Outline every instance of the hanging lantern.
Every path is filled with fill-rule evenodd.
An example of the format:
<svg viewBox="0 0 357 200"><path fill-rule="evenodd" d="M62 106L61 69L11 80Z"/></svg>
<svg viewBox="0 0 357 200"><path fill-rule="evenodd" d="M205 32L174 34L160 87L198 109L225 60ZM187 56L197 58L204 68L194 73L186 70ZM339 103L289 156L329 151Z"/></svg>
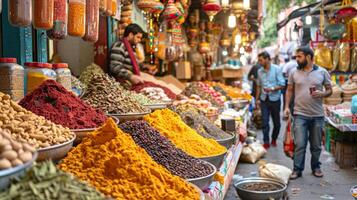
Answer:
<svg viewBox="0 0 357 200"><path fill-rule="evenodd" d="M229 28L233 28L236 27L236 16L235 16L231 14L228 18L228 26Z"/></svg>
<svg viewBox="0 0 357 200"><path fill-rule="evenodd" d="M223 47L229 47L231 42L230 43L230 39L228 34L225 30L225 33L224 31L222 37L220 41L220 45Z"/></svg>
<svg viewBox="0 0 357 200"><path fill-rule="evenodd" d="M232 2L232 12L237 16L241 15L243 12L244 11L243 6L243 2L239 0L236 0Z"/></svg>
<svg viewBox="0 0 357 200"><path fill-rule="evenodd" d="M169 1L163 13L165 19L169 21L177 20L178 19L180 15L180 11L179 10L175 5L173 0L169 0Z"/></svg>
<svg viewBox="0 0 357 200"><path fill-rule="evenodd" d="M214 16L221 10L221 5L215 0L207 0L207 4L206 2L202 7L203 11L209 16L210 21L213 21Z"/></svg>
<svg viewBox="0 0 357 200"><path fill-rule="evenodd" d="M156 0L154 5L153 6L151 10L151 13L158 16L164 9L164 7L163 3L162 3L158 0Z"/></svg>
<svg viewBox="0 0 357 200"><path fill-rule="evenodd" d="M151 11L151 10L156 3L156 1L154 0L139 0L137 4L138 8L142 10L146 13L150 13Z"/></svg>
<svg viewBox="0 0 357 200"><path fill-rule="evenodd" d="M180 24L183 24L185 21L185 11L181 3L180 2L176 2L175 5L178 9L180 11L180 15L177 19L176 21Z"/></svg>

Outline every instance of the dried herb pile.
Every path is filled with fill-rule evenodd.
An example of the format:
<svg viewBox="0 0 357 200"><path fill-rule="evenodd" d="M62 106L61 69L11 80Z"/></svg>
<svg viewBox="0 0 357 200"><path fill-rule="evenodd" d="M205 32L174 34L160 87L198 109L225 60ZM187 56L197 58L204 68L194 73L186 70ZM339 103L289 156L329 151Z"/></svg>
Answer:
<svg viewBox="0 0 357 200"><path fill-rule="evenodd" d="M85 93L82 98L86 102L95 108L103 110L105 113L114 114L118 114L139 113L148 112L149 110L148 108L144 107L139 103L128 93L112 78L105 74L97 74L92 77L92 79L88 85Z"/></svg>
<svg viewBox="0 0 357 200"><path fill-rule="evenodd" d="M79 78L79 79L84 85L88 85L91 80L92 80L93 76L100 74L105 74L105 73L101 67L93 63L91 65L87 66L81 74Z"/></svg>
<svg viewBox="0 0 357 200"><path fill-rule="evenodd" d="M55 165L52 162L48 161L34 166L27 172L25 177L19 180L20 181L13 180L10 188L0 193L0 200L12 200L16 199L37 200L63 200L67 199L86 200L101 200L108 199L102 194L97 191L93 188L75 178L71 175L63 172L57 169Z"/></svg>
<svg viewBox="0 0 357 200"><path fill-rule="evenodd" d="M179 105L172 108L175 112L179 114L182 120L189 126L193 129L194 129L202 136L206 138L219 139L224 139L232 137L233 136L229 134L219 128L211 122L208 118L201 114L200 113L198 109L189 104L181 104L183 105Z"/></svg>
<svg viewBox="0 0 357 200"><path fill-rule="evenodd" d="M185 179L196 178L209 175L213 172L213 168L209 165L205 164L204 162L189 155L174 146L167 138L163 136L155 129L150 126L147 122L143 121L129 121L119 126L125 132L131 135L134 140L140 147L144 148L149 155L158 163L162 165L168 169L172 173Z"/></svg>

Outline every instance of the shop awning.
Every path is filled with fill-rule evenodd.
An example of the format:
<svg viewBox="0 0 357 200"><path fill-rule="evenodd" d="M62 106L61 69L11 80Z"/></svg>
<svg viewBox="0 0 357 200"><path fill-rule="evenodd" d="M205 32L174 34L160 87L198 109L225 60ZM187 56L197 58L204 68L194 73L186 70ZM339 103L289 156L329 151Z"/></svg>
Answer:
<svg viewBox="0 0 357 200"><path fill-rule="evenodd" d="M299 8L295 10L285 19L277 24L277 28L278 30L286 25L290 20L301 17L309 13L312 15L315 15L319 13L319 9L314 8L316 7L320 7L322 4L321 0L320 2L313 3L307 6ZM341 0L327 0L324 4L325 6L328 5L336 3L341 2ZM311 12L313 13L310 13Z"/></svg>

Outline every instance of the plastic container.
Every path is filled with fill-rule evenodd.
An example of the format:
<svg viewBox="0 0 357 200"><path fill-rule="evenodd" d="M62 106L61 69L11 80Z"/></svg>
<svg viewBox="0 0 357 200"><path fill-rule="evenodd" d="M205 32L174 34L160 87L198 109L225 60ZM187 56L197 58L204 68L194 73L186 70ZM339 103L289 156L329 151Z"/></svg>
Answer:
<svg viewBox="0 0 357 200"><path fill-rule="evenodd" d="M16 58L0 58L0 91L4 93L9 94L14 101L16 101L21 100L24 96L24 68L20 65L17 64L17 62Z"/></svg>
<svg viewBox="0 0 357 200"><path fill-rule="evenodd" d="M68 23L68 34L72 36L83 37L85 34L85 26L86 4L85 0L69 0L69 4Z"/></svg>
<svg viewBox="0 0 357 200"><path fill-rule="evenodd" d="M53 64L52 66L55 71L57 76L56 79L58 83L59 83L69 91L71 91L72 86L71 85L71 72L69 68L67 63L55 63L57 64Z"/></svg>
<svg viewBox="0 0 357 200"><path fill-rule="evenodd" d="M68 5L67 4L67 0L54 0L54 10L53 23L53 27L52 29L47 31L47 36L51 39L59 40L60 39L64 39L67 35L67 13L68 15L67 9Z"/></svg>
<svg viewBox="0 0 357 200"><path fill-rule="evenodd" d="M100 0L99 3L99 9L101 14L106 15L108 7L107 9L107 0Z"/></svg>
<svg viewBox="0 0 357 200"><path fill-rule="evenodd" d="M30 26L32 22L32 1L30 0L8 0L8 15L9 23L14 26Z"/></svg>
<svg viewBox="0 0 357 200"><path fill-rule="evenodd" d="M83 38L83 40L91 42L95 42L98 40L99 24L99 1L97 0L87 0L86 3L86 18L85 35Z"/></svg>
<svg viewBox="0 0 357 200"><path fill-rule="evenodd" d="M50 30L53 26L54 4L54 0L34 0L33 3L33 24L34 28L39 29Z"/></svg>
<svg viewBox="0 0 357 200"><path fill-rule="evenodd" d="M26 68L27 80L27 93L29 93L36 89L39 86L45 81L48 79L56 80L56 72L52 69L52 65L48 63L30 62L29 63L25 63Z"/></svg>

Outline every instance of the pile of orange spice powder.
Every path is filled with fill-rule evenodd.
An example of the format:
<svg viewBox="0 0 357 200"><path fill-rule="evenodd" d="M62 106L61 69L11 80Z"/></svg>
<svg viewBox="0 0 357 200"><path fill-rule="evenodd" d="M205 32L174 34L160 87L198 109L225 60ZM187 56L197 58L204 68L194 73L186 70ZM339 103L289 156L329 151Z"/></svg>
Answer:
<svg viewBox="0 0 357 200"><path fill-rule="evenodd" d="M90 134L83 142L73 149L63 161L59 164L59 168L72 174L82 180L86 181L103 193L117 199L138 199L195 200L200 198L199 192L192 186L179 177L173 175L166 169L162 166L158 164L148 155L144 149L135 144L134 140L130 136L119 129L112 119L108 119L106 123L100 128Z"/></svg>

